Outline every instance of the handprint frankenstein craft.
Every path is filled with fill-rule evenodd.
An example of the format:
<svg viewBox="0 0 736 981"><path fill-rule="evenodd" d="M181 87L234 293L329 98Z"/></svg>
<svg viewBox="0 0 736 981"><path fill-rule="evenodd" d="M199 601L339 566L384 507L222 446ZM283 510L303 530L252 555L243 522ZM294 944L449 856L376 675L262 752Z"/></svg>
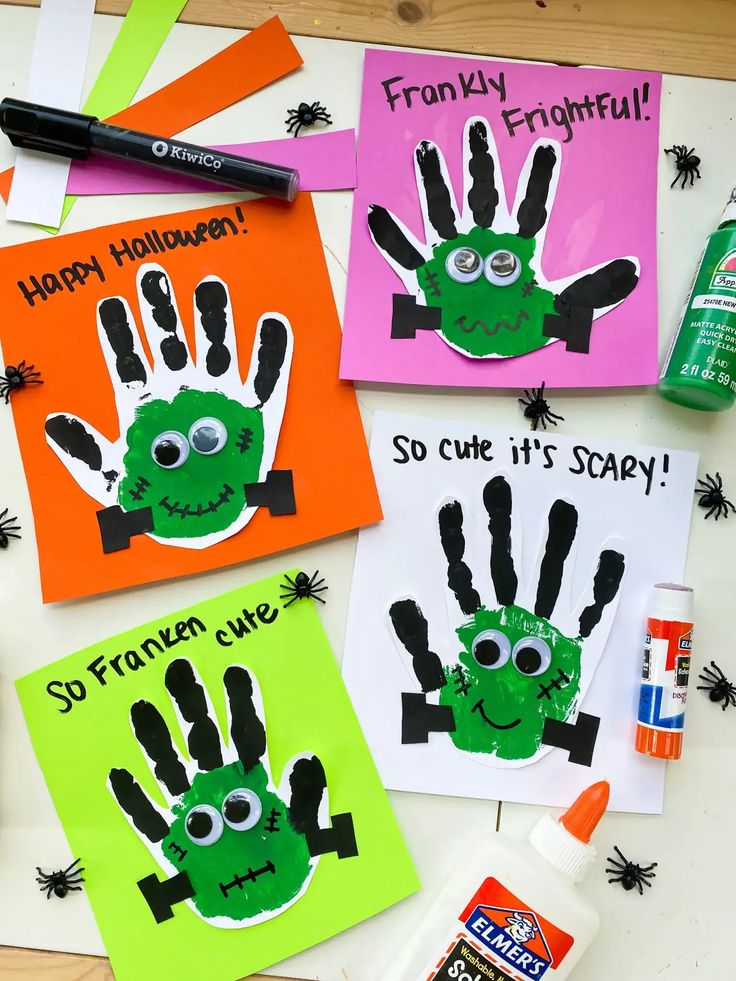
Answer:
<svg viewBox="0 0 736 981"><path fill-rule="evenodd" d="M407 294L393 294L392 338L415 338L417 330L433 330L450 347L470 358L511 358L531 352L562 339L568 351L588 353L593 322L623 302L638 284L640 265L637 257L616 258L555 281L547 280L542 267L545 231L553 215L554 197L563 160L561 144L548 138L536 141L521 171L515 201L508 206L498 153L488 121L477 115L467 120L463 136L464 182L462 208L457 205L442 151L432 141L421 140L415 150L416 181L424 227L425 242L420 241L399 218L377 202L369 206L368 225L374 244L403 283Z"/></svg>
<svg viewBox="0 0 736 981"><path fill-rule="evenodd" d="M148 534L159 543L201 550L241 531L262 504L274 515L295 512L291 471L271 471L285 407L293 346L291 326L279 313L265 313L259 318L250 370L244 383L240 379L233 314L227 285L216 276L207 276L194 290L196 361L189 352L176 299L168 275L162 267L148 263L139 269L137 281L140 315L153 362L149 364L131 308L121 295L104 299L97 306L98 334L114 390L119 423L119 438L112 442L90 424L69 413L55 412L46 417L46 440L81 489L101 505L98 518L105 553L128 547L131 535Z"/></svg>
<svg viewBox="0 0 736 981"><path fill-rule="evenodd" d="M603 547L587 594L571 617L558 609L563 586L570 578L571 554L578 527L579 513L571 502L559 498L549 507L547 533L537 581L521 584L512 552L512 488L505 476L499 474L488 481L481 492L490 534L490 571L496 602L486 603L474 586L471 570L464 560L463 509L457 499L444 504L438 513L439 536L447 563L447 582L462 616L452 641L458 654L444 662L433 649L438 637L414 598L397 599L390 607L390 623L403 653L411 657L411 667L422 692L402 693L402 743L428 742L430 733L446 732L456 747L496 766L519 766L534 762L554 746L568 750L570 761L590 765L600 720L578 709L605 646L615 610L625 566L624 554L615 547ZM436 702L429 702L428 694L436 692Z"/></svg>
<svg viewBox="0 0 736 981"><path fill-rule="evenodd" d="M339 860L359 854L350 813L328 816L327 778L319 757L305 751L286 765L280 787L273 785L260 694L252 673L235 663L225 669L223 680L228 703L229 741L222 740L210 700L190 661L179 657L168 665L164 680L186 739L189 759L179 755L160 710L148 700L133 703L130 716L133 731L158 783L168 808L154 803L128 768L111 768L107 784L121 811L120 820L127 820L167 876L162 880L153 872L137 883L157 923L176 915L175 905L183 902L210 925L226 928L245 927L274 918L298 901L307 890L321 855L334 852Z"/></svg>

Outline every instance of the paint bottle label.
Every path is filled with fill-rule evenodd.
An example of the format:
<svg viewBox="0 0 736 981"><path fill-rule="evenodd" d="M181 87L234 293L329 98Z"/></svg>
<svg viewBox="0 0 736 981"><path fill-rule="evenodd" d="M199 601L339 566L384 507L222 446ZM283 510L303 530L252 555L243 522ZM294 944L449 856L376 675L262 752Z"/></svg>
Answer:
<svg viewBox="0 0 736 981"><path fill-rule="evenodd" d="M645 642L639 705L636 748L641 752L662 758L677 759L681 754L692 648L693 622L665 620L649 617Z"/></svg>
<svg viewBox="0 0 736 981"><path fill-rule="evenodd" d="M495 878L486 878L459 915L456 926L415 981L532 981L540 981L550 970L552 978L573 945L574 938L534 911Z"/></svg>
<svg viewBox="0 0 736 981"><path fill-rule="evenodd" d="M709 238L660 377L659 392L667 398L693 407L712 411L729 407L736 399L736 225L719 229Z"/></svg>

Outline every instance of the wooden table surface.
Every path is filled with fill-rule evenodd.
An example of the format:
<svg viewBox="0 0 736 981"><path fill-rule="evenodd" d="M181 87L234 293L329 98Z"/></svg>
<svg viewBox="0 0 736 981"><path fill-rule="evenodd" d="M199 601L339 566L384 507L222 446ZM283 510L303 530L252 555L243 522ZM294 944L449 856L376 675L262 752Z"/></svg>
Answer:
<svg viewBox="0 0 736 981"><path fill-rule="evenodd" d="M645 69L707 77L736 79L736 0L588 0L296 0L189 0L180 20L185 22L244 29L252 28L277 13L290 33L296 34L540 60L573 65L588 64ZM0 981L115 981L107 959L0 947ZM130 0L97 0L97 13L125 14ZM38 6L39 0L3 0L21 6Z"/></svg>

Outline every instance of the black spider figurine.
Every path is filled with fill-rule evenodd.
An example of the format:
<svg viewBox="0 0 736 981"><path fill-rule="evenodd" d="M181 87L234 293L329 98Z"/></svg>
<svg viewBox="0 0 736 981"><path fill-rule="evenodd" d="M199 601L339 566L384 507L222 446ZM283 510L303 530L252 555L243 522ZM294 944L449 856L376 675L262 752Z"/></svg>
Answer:
<svg viewBox="0 0 736 981"><path fill-rule="evenodd" d="M284 121L287 125L287 133L293 132L294 137L297 137L301 129L312 127L317 121L321 121L331 125L332 122L331 117L326 110L319 102L315 102L310 105L306 103L302 102L297 109L288 109L288 118Z"/></svg>
<svg viewBox="0 0 736 981"><path fill-rule="evenodd" d="M324 604L326 601L317 594L327 590L329 586L321 585L325 582L324 578L317 580L319 573L318 569L310 578L305 572L299 572L294 579L287 575L281 586L284 591L279 598L289 600L284 605L285 609L298 600L310 597Z"/></svg>
<svg viewBox="0 0 736 981"><path fill-rule="evenodd" d="M698 502L700 507L709 509L705 516L705 520L715 513L716 522L721 515L728 518L729 510L736 511L733 503L724 496L722 477L717 471L714 478L707 473L704 480L699 479L694 493L700 496Z"/></svg>
<svg viewBox="0 0 736 981"><path fill-rule="evenodd" d="M5 368L4 376L0 376L0 398L4 397L5 403L8 404L10 396L13 392L27 384L42 384L40 372L35 371L35 364L27 365L23 359L17 366L9 365Z"/></svg>
<svg viewBox="0 0 736 981"><path fill-rule="evenodd" d="M686 185L688 175L690 178L690 185L693 186L695 175L700 179L701 175L698 168L701 162L700 158L694 154L694 147L688 151L686 145L676 145L665 150L665 154L673 154L675 158L675 162L677 173L675 178L670 185L671 188L675 186L678 180L682 179L682 190Z"/></svg>
<svg viewBox="0 0 736 981"><path fill-rule="evenodd" d="M703 673L698 676L705 684L697 686L697 690L706 690L711 701L716 702L722 702L722 708L724 712L729 705L736 706L736 687L729 681L715 662L711 660L710 667L704 667Z"/></svg>
<svg viewBox="0 0 736 981"><path fill-rule="evenodd" d="M544 398L545 382L542 382L541 388L523 391L525 398L519 398L519 402L524 406L524 417L532 420L531 430L536 431L541 420L543 428L547 429L547 423L557 426L557 420L564 421L564 417L551 412L548 401Z"/></svg>
<svg viewBox="0 0 736 981"><path fill-rule="evenodd" d="M8 517L8 508L5 508L0 514L0 549L6 549L11 538L17 539L21 538L19 525L13 523L17 521L17 517Z"/></svg>
<svg viewBox="0 0 736 981"><path fill-rule="evenodd" d="M606 873L612 873L613 877L608 880L609 883L621 883L625 890L629 891L638 886L639 892L643 895L643 884L651 887L650 879L656 877L656 873L652 871L658 863L654 862L644 868L626 859L618 847L613 847L621 862L609 856L607 860L615 867L605 869Z"/></svg>
<svg viewBox="0 0 736 981"><path fill-rule="evenodd" d="M71 891L82 891L79 883L85 881L81 873L86 870L82 867L75 868L82 859L77 858L65 869L47 874L43 873L41 869L37 867L38 876L35 881L41 883L40 890L45 892L48 900L52 893L59 898L63 898Z"/></svg>

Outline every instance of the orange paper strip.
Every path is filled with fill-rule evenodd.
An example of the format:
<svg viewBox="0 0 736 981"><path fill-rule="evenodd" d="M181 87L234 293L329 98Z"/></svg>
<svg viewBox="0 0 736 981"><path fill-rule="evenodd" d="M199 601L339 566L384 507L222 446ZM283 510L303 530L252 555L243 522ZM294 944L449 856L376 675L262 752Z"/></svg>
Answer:
<svg viewBox="0 0 736 981"><path fill-rule="evenodd" d="M303 60L278 17L273 17L216 55L166 86L106 120L115 125L163 136L171 137L235 103L300 66ZM0 194L7 201L13 174L13 167L0 174Z"/></svg>

